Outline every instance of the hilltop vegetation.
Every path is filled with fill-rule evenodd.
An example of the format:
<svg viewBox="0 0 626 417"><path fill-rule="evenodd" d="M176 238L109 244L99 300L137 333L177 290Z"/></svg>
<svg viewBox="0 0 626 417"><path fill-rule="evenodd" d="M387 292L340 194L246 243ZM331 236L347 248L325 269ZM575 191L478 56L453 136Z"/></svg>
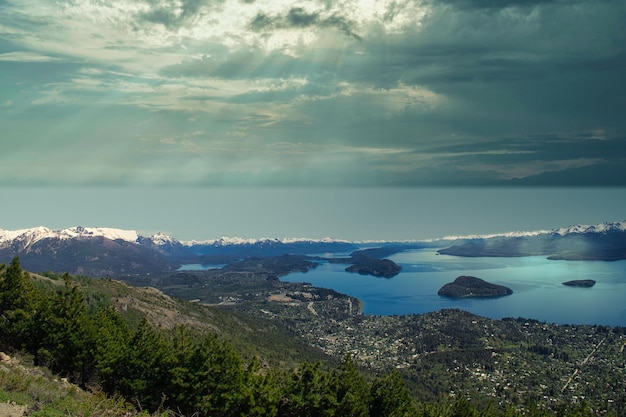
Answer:
<svg viewBox="0 0 626 417"><path fill-rule="evenodd" d="M63 276L63 284L44 280L43 285L34 285L29 275L22 271L17 257L3 272L0 281L0 338L3 350L20 351L32 356L33 365L44 366L84 388L102 392L109 395L120 395L139 409L154 411L171 409L184 415L229 416L307 415L316 410L342 410L348 413L360 409L362 415L378 408L406 413L414 404L396 374L369 380L358 371L349 356L334 370L322 370L320 365L303 364L292 370L264 368L256 357L245 362L232 346L212 332L179 326L170 331L157 330L144 318L134 327L103 298L88 300L67 274Z"/></svg>

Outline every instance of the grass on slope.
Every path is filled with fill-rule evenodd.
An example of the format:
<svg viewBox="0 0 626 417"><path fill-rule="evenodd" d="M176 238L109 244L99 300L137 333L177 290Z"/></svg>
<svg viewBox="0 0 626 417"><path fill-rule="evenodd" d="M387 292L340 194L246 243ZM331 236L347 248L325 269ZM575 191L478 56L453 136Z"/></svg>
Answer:
<svg viewBox="0 0 626 417"><path fill-rule="evenodd" d="M131 417L141 415L149 416L147 413L139 413L129 404L120 399L107 398L103 395L86 392L71 384L51 374L47 369L25 365L22 361L14 357L10 358L3 354L0 364L0 416L6 417L27 415L32 416L122 416Z"/></svg>

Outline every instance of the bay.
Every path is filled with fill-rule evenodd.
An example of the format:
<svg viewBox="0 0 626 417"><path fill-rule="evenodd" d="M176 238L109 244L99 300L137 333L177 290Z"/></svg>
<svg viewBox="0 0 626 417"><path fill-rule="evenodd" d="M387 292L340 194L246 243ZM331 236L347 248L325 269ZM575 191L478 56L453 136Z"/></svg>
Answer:
<svg viewBox="0 0 626 417"><path fill-rule="evenodd" d="M595 261L553 261L541 256L508 258L465 258L437 254L435 249L422 249L395 254L389 258L403 267L403 272L390 279L372 277L345 272L346 265L323 263L316 268L305 273L292 273L281 279L290 282L309 282L315 286L327 288L359 298L365 314L382 315L397 315L425 313L442 309L457 308L482 316L497 319L508 317L524 317L552 323L569 324L595 324L615 326L626 326L626 261L609 262ZM439 288L460 275L472 275L495 284L505 285L513 290L513 295L498 298L478 299L451 299L437 295ZM593 279L597 284L592 288L566 287L562 282L579 279Z"/></svg>

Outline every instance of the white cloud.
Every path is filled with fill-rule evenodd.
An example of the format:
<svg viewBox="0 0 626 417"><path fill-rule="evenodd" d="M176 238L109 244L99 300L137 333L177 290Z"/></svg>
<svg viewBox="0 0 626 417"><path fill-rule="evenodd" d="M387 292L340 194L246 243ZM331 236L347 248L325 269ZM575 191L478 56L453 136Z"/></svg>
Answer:
<svg viewBox="0 0 626 417"><path fill-rule="evenodd" d="M5 53L0 54L0 61L11 62L41 63L44 62L56 62L60 61L60 58L34 52L28 51L18 51Z"/></svg>
<svg viewBox="0 0 626 417"><path fill-rule="evenodd" d="M576 158L578 159L543 161L529 161L525 162L519 161L509 164L474 164L463 166L462 169L466 171L479 172L494 172L498 174L501 179L506 179L523 178L547 172L558 171L564 171L569 169L585 167L603 162L601 159L593 158Z"/></svg>

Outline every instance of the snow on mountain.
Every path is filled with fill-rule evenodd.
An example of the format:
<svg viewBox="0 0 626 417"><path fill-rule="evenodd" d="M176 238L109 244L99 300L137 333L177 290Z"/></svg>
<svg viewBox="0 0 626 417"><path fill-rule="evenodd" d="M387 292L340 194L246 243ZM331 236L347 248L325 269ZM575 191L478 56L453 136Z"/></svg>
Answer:
<svg viewBox="0 0 626 417"><path fill-rule="evenodd" d="M123 240L132 243L136 243L140 236L137 231L112 228L94 227L87 227L78 226L58 231L58 237L62 239L66 238L87 237L103 237L112 240Z"/></svg>
<svg viewBox="0 0 626 417"><path fill-rule="evenodd" d="M234 245L247 244L251 244L257 241L257 239L249 239L234 237L222 237L217 239L199 240L180 241L181 245L187 246L208 245L219 246Z"/></svg>
<svg viewBox="0 0 626 417"><path fill-rule="evenodd" d="M517 231L501 233L490 234L482 235L477 234L473 235L451 236L447 236L439 240L461 240L482 239L486 239L498 237L523 237L536 236L542 234L547 234L553 232L549 230L538 230L536 231Z"/></svg>
<svg viewBox="0 0 626 417"><path fill-rule="evenodd" d="M187 241L181 241L179 242L185 246L193 246L197 245L216 246L245 245L252 245L266 243L276 243L287 244L312 242L319 243L355 243L351 241L329 238L318 239L304 238L250 238L228 237L222 237L217 239L204 240L200 241L195 240Z"/></svg>
<svg viewBox="0 0 626 417"><path fill-rule="evenodd" d="M10 231L0 229L0 246L7 246L14 242L18 242L25 248L43 239L57 239L62 240L78 238L82 238L103 237L112 240L116 240L120 239L128 242L135 243L139 240L139 235L136 231L117 229L113 228L87 227L78 226L60 230L54 230L41 226L39 227Z"/></svg>
<svg viewBox="0 0 626 417"><path fill-rule="evenodd" d="M355 243L352 241L332 238L330 237L326 237L321 239L299 238L284 238L280 239L281 242L286 244L291 243L311 242L322 243Z"/></svg>
<svg viewBox="0 0 626 417"><path fill-rule="evenodd" d="M159 232L150 236L148 239L152 241L152 243L158 246L162 246L179 244L180 242L176 239L168 235L161 232Z"/></svg>
<svg viewBox="0 0 626 417"><path fill-rule="evenodd" d="M7 246L14 242L19 242L25 247L27 247L42 239L53 237L55 233L53 230L46 227L41 226L39 227L31 228L12 231L0 229L0 247Z"/></svg>
<svg viewBox="0 0 626 417"><path fill-rule="evenodd" d="M218 246L267 244L278 243L287 244L313 242L318 243L351 243L350 241L331 238L318 239L302 238L261 238L257 239L251 238L228 237L199 241L180 241L166 234L159 232L147 237L141 236L137 231L102 227L89 227L77 226L59 230L55 230L41 226L33 228L16 230L12 231L0 229L0 246L10 244L16 241L21 241L25 247L43 239L51 238L63 240L77 238L103 237L112 240L120 239L132 243L138 243L147 240L158 246L174 245L181 244L185 246L204 245Z"/></svg>
<svg viewBox="0 0 626 417"><path fill-rule="evenodd" d="M573 225L566 227L547 230L525 231L518 231L485 235L446 236L441 240L458 240L481 239L486 239L498 237L527 237L548 234L557 234L562 236L574 233L580 234L587 233L604 233L617 231L618 232L622 232L626 231L626 221L620 222L607 222L595 225Z"/></svg>
<svg viewBox="0 0 626 417"><path fill-rule="evenodd" d="M596 233L619 232L626 232L626 220L621 222L607 222L595 225L572 225L567 227L555 229L552 230L551 233L556 234L563 236L569 234Z"/></svg>
<svg viewBox="0 0 626 417"><path fill-rule="evenodd" d="M55 230L42 226L33 228L14 230L6 230L0 229L0 248L16 243L25 248L43 239L54 238L62 240L68 239L101 237L113 240L121 240L132 243L139 244L145 241L151 241L154 245L163 247L167 246L182 245L187 247L196 246L221 246L244 245L274 244L321 243L340 243L351 244L366 243L330 238L317 239L303 238L250 238L228 237L199 241L195 240L187 241L180 241L170 236L160 232L147 237L141 236L137 231L102 227L87 227L77 226L60 230ZM497 237L527 237L545 234L559 235L591 233L626 232L626 221L620 222L607 222L595 225L574 225L550 230L520 231L481 235L447 236L443 238L433 240L454 240L485 239ZM384 241L376 241L381 244L388 243Z"/></svg>

